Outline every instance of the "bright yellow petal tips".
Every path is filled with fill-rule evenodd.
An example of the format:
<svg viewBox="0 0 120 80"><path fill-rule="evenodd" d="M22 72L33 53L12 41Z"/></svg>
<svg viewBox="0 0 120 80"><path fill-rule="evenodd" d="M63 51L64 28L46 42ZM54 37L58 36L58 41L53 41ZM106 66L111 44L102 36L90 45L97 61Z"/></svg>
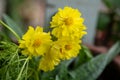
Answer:
<svg viewBox="0 0 120 80"><path fill-rule="evenodd" d="M47 33L43 32L43 28L38 26L37 26L35 30L34 29L32 26L29 26L29 28L27 32L23 35L22 40L19 41L20 45L19 43L19 48L23 49L22 52L22 54L30 56L39 56L45 54L43 53L47 53L46 52L49 48L52 41L51 42L51 37L49 33Z"/></svg>
<svg viewBox="0 0 120 80"><path fill-rule="evenodd" d="M52 17L52 21L50 22L51 24L51 28L53 28L52 34L58 38L60 38L64 36L65 36L69 37L67 36L74 38L80 38L82 34L83 35L84 35L86 34L82 32L86 32L83 30L86 30L86 26L83 24L84 20L85 19L81 18L81 14L78 9L74 9L70 7L64 7L64 9L62 9L60 8L56 14L54 14L56 15Z"/></svg>

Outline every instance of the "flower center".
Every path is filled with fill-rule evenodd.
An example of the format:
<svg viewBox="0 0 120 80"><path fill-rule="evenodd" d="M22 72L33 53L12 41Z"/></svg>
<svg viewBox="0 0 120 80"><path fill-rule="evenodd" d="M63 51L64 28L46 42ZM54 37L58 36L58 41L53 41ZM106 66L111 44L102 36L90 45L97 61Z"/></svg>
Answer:
<svg viewBox="0 0 120 80"><path fill-rule="evenodd" d="M72 46L70 45L65 45L65 50L71 50L72 48Z"/></svg>
<svg viewBox="0 0 120 80"><path fill-rule="evenodd" d="M63 53L63 51L61 47L60 49L60 53Z"/></svg>
<svg viewBox="0 0 120 80"><path fill-rule="evenodd" d="M35 39L33 45L35 47L39 47L41 43L41 40L39 39Z"/></svg>
<svg viewBox="0 0 120 80"><path fill-rule="evenodd" d="M65 21L65 25L69 26L70 25L73 23L73 19L71 18L67 18L63 21Z"/></svg>

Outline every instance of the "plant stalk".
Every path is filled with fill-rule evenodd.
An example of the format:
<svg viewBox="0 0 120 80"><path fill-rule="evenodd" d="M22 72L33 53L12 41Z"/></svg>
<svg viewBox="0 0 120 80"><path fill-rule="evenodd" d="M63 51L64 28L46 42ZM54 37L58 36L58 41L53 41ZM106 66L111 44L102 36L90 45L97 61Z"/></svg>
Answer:
<svg viewBox="0 0 120 80"><path fill-rule="evenodd" d="M22 67L18 76L16 80L19 80L24 69L26 64L28 61L30 57L28 57L25 61Z"/></svg>
<svg viewBox="0 0 120 80"><path fill-rule="evenodd" d="M9 30L15 35L18 40L20 40L20 38L17 33L6 24L1 20L0 19L0 23Z"/></svg>

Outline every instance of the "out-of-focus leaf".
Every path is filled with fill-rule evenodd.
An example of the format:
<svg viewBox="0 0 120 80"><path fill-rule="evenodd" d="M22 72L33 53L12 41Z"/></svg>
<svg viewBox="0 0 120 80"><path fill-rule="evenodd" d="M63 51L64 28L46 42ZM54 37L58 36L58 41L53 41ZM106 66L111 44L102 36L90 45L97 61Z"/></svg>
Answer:
<svg viewBox="0 0 120 80"><path fill-rule="evenodd" d="M60 80L58 75L57 74L55 80Z"/></svg>
<svg viewBox="0 0 120 80"><path fill-rule="evenodd" d="M103 0L103 1L106 5L108 8L120 8L120 0Z"/></svg>
<svg viewBox="0 0 120 80"><path fill-rule="evenodd" d="M107 52L109 53L99 55L96 57L92 59L88 62L80 66L74 70L70 72L70 74L72 78L69 79L72 80L96 80L97 78L102 72L108 63L120 52L120 42L118 42Z"/></svg>
<svg viewBox="0 0 120 80"><path fill-rule="evenodd" d="M0 31L0 40L3 41L9 41L10 39L9 40L8 35L6 35L4 31Z"/></svg>
<svg viewBox="0 0 120 80"><path fill-rule="evenodd" d="M93 57L90 50L88 49L89 48L83 45L82 46L84 51L88 59L94 58Z"/></svg>
<svg viewBox="0 0 120 80"><path fill-rule="evenodd" d="M22 36L23 34L23 32L20 26L17 25L11 18L6 15L4 15L3 18L5 21L8 26L9 24L9 27L15 31L19 36Z"/></svg>
<svg viewBox="0 0 120 80"><path fill-rule="evenodd" d="M88 61L93 57L90 51L86 46L82 45L82 49L81 49L77 58L75 58L75 63L74 61L75 64L74 65L75 67L79 66Z"/></svg>
<svg viewBox="0 0 120 80"><path fill-rule="evenodd" d="M65 61L63 62L62 62L59 68L58 77L59 75L60 80L68 80L68 75L67 77L68 71L68 66L65 65L69 62Z"/></svg>
<svg viewBox="0 0 120 80"><path fill-rule="evenodd" d="M97 26L99 30L105 30L108 25L110 21L110 19L108 15L106 14L100 13L99 16L98 22L98 26Z"/></svg>

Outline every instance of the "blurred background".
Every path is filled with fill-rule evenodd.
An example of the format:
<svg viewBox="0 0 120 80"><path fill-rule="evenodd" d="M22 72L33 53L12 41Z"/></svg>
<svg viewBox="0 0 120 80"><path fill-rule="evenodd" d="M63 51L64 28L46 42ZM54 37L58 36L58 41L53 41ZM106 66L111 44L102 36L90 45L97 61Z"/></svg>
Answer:
<svg viewBox="0 0 120 80"><path fill-rule="evenodd" d="M62 8L65 6L70 6L74 8L76 8L80 10L82 14L82 17L85 18L85 22L83 23L87 26L87 30L88 34L83 38L83 43L90 49L94 56L99 55L97 54L102 54L106 53L113 44L119 40L120 40L120 0L0 0L0 19L3 19L3 17L9 17L19 26L15 26L19 29L23 29L22 30L24 33L27 29L27 25L28 27L30 25L35 27L38 25L44 27L46 31L49 29L49 23L52 17L58 9L58 8ZM98 79L99 80L120 80L120 56L118 55L106 68ZM4 28L0 27L0 40L4 40L9 39L5 36L10 36L8 30L7 32Z"/></svg>

